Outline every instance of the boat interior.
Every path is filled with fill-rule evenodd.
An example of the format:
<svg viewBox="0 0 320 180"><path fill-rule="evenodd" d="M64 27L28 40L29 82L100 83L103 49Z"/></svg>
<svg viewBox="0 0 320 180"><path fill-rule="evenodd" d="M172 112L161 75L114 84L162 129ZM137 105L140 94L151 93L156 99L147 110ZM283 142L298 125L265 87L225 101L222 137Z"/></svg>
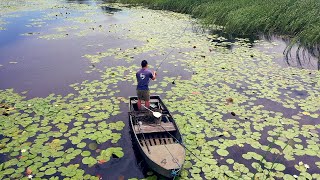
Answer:
<svg viewBox="0 0 320 180"><path fill-rule="evenodd" d="M166 169L177 169L184 162L185 150L179 143L176 139L181 140L181 136L176 127L170 114L162 104L160 100L150 98L150 109L153 111L161 112L162 116L158 119L152 115L151 111L145 110L138 111L137 102L134 98L130 100L132 116L132 121L134 130L142 149L147 155L153 161L159 165ZM174 156L176 158L171 158Z"/></svg>
<svg viewBox="0 0 320 180"><path fill-rule="evenodd" d="M150 99L150 108L152 111L156 111L162 113L162 115L158 120L157 118L153 116L151 112L147 110L138 111L137 103L136 100L131 100L131 110L135 111L136 113L133 120L134 125L134 129L137 135L144 134L146 139L150 139L154 139L156 144L155 144L150 140L150 142L143 142L143 144L147 144L151 146L154 145L172 143L174 142L172 137L167 133L163 133L159 134L156 133L163 132L169 132L173 134L175 136L176 129L171 116L167 110L165 108L160 102L158 99ZM166 140L163 141L162 139L168 139L168 143Z"/></svg>

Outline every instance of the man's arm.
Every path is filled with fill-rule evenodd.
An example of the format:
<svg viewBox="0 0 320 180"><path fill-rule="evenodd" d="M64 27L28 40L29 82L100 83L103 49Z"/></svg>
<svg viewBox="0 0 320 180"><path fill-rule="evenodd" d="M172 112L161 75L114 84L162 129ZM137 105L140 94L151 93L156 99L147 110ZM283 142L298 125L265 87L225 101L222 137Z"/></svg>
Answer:
<svg viewBox="0 0 320 180"><path fill-rule="evenodd" d="M156 75L157 75L155 70L152 74L152 78L150 79L155 80L156 79Z"/></svg>
<svg viewBox="0 0 320 180"><path fill-rule="evenodd" d="M136 73L136 79L138 83L138 73ZM126 79L126 77L123 78Z"/></svg>

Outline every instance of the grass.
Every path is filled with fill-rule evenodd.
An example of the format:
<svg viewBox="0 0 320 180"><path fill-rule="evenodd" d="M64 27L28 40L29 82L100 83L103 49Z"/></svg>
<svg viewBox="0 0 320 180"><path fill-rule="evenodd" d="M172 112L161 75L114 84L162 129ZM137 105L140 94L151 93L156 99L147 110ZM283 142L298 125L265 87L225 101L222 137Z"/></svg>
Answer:
<svg viewBox="0 0 320 180"><path fill-rule="evenodd" d="M209 26L214 24L224 26L227 33L241 35L262 34L275 34L281 36L289 37L293 44L298 43L299 45L307 48L313 52L319 52L320 42L320 0L178 0L119 0L120 2L147 6L147 7L155 9L162 9L191 14L194 18L199 18L204 24Z"/></svg>

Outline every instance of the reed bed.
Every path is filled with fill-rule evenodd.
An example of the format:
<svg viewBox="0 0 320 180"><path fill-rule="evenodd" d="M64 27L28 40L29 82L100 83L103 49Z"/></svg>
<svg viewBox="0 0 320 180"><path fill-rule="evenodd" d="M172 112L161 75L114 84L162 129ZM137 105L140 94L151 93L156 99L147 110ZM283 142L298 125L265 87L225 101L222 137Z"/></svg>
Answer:
<svg viewBox="0 0 320 180"><path fill-rule="evenodd" d="M214 24L224 26L224 29L227 33L241 35L262 34L273 34L290 38L293 45L294 44L298 44L311 50L315 50L319 49L320 43L320 0L177 0L119 0L120 2L139 5L143 5L155 9L161 9L190 14L194 17L200 19L203 24L209 26Z"/></svg>

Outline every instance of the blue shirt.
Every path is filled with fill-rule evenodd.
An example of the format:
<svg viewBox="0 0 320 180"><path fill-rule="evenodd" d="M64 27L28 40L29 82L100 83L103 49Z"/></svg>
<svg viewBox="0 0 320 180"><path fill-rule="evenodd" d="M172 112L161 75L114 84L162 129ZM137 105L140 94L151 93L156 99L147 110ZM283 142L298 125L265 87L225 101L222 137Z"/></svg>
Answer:
<svg viewBox="0 0 320 180"><path fill-rule="evenodd" d="M137 82L138 82L137 86L137 90L149 90L148 84L149 84L150 79L154 78L153 77L153 75L151 71L147 69L143 69L143 68L136 73Z"/></svg>

